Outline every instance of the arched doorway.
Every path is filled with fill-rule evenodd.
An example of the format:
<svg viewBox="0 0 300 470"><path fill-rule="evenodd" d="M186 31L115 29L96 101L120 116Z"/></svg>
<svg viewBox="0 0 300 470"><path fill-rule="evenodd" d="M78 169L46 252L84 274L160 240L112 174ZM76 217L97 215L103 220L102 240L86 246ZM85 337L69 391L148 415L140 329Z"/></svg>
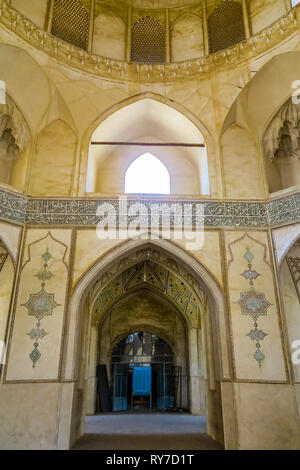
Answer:
<svg viewBox="0 0 300 470"><path fill-rule="evenodd" d="M178 369L174 365L174 361L173 352L170 346L159 336L148 331L137 331L124 338L115 345L111 354L111 386L112 411L125 411L130 410L132 405L132 411L155 410L172 410L176 408L180 377ZM133 386L132 379L133 373L138 367L141 372L143 367L151 369L151 383L149 397L151 396L151 405L145 400L145 396L140 394L136 398L135 403L133 400Z"/></svg>
<svg viewBox="0 0 300 470"><path fill-rule="evenodd" d="M99 332L113 311L121 307L123 302L131 296L133 300L137 294L148 292L152 296L156 295L174 309L180 322L185 324L185 332L184 357L187 363L186 370L186 390L187 408L194 414L207 414L207 433L220 443L224 445L221 381L231 379L224 299L222 291L213 278L201 264L184 250L168 241L159 239L148 242L141 240L129 240L119 245L99 260L80 280L72 295L69 310L70 317L64 368L66 381L74 382L70 427L60 434L62 445L72 445L84 432L84 418L90 405L93 401L96 385L95 371L98 361ZM160 331L154 331L150 324L151 315L146 322L141 316L135 317L127 324L119 320L115 325L114 346L121 339L136 331L149 331L160 336ZM171 283L156 283L153 268L160 279L169 279ZM186 288L186 300L173 289L177 285L183 292ZM201 392L204 398L204 410L200 410ZM112 349L106 348L106 353L110 361ZM159 322L156 326L163 327L163 322ZM165 324L165 332L170 328ZM128 331L121 331L123 326ZM66 437L70 442L66 444Z"/></svg>
<svg viewBox="0 0 300 470"><path fill-rule="evenodd" d="M296 385L300 383L300 355L299 351L300 327L300 238L299 238L291 244L285 253L281 261L280 266L279 278L280 282L280 287L287 331L287 336L289 345L292 376L293 380ZM299 410L300 408L300 397L298 392L296 392Z"/></svg>

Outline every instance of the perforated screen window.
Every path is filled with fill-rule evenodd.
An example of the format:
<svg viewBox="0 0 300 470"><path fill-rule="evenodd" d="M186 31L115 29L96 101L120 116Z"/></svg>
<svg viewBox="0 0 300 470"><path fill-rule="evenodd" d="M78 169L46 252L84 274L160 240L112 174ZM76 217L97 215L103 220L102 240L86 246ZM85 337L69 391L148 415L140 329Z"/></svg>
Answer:
<svg viewBox="0 0 300 470"><path fill-rule="evenodd" d="M131 62L148 64L161 63L166 62L166 31L163 25L158 21L148 16L141 19L135 23L132 29L131 48Z"/></svg>
<svg viewBox="0 0 300 470"><path fill-rule="evenodd" d="M87 49L89 24L89 14L84 6L77 0L55 0L53 16L52 30L52 34L61 39L83 49Z"/></svg>
<svg viewBox="0 0 300 470"><path fill-rule="evenodd" d="M241 4L235 1L223 0L220 4L213 12L208 19L209 45L210 53L212 53L225 49L245 40L245 33L242 8Z"/></svg>

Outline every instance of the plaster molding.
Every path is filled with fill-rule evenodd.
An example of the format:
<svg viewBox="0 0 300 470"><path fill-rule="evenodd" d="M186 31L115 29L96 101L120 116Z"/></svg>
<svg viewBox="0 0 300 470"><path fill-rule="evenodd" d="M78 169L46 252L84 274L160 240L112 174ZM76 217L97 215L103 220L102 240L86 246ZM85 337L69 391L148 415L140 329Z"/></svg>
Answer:
<svg viewBox="0 0 300 470"><path fill-rule="evenodd" d="M21 39L68 67L74 67L82 71L113 80L121 81L155 83L160 82L174 82L178 80L189 79L193 77L202 78L217 69L227 68L228 66L235 67L240 63L247 61L263 54L275 47L294 34L298 34L300 21L300 5L292 10L261 32L238 44L228 49L206 56L191 60L175 63L169 63L158 65L140 65L96 55L79 48L59 39L40 28L16 10L7 4L6 0L0 0L0 25Z"/></svg>
<svg viewBox="0 0 300 470"><path fill-rule="evenodd" d="M204 204L204 227L235 227L264 228L288 225L300 221L300 191L280 198L266 202L260 201L238 201L183 199L166 199L154 198L148 199L134 198L128 198L127 205L128 210L135 203L143 203L148 211L148 219L150 227L150 206L155 203L167 208L175 204L180 204L184 209L184 204L192 204L192 216L186 226L195 226L196 220L196 209L198 204ZM112 199L100 198L95 199L83 198L56 199L34 198L22 195L2 187L0 191L0 219L12 221L23 225L44 226L96 226L101 219L96 213L99 205L104 203L112 205L116 212L118 225L119 213L119 202L117 198ZM181 224L183 220L177 222L171 218L171 225Z"/></svg>

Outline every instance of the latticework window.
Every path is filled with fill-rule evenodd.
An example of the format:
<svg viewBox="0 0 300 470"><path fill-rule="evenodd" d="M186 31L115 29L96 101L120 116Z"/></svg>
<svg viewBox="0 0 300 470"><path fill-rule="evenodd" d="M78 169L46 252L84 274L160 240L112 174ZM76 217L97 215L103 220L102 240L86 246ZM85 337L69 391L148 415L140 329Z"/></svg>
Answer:
<svg viewBox="0 0 300 470"><path fill-rule="evenodd" d="M89 24L89 14L84 6L77 0L55 0L53 16L52 30L52 34L63 40L83 49L87 49Z"/></svg>
<svg viewBox="0 0 300 470"><path fill-rule="evenodd" d="M166 31L163 25L158 21L148 16L141 19L135 23L132 29L131 46L131 58L132 62L139 63L149 64L166 62Z"/></svg>
<svg viewBox="0 0 300 470"><path fill-rule="evenodd" d="M227 0L222 0L219 6L211 14L208 19L209 45L210 53L212 53L225 49L245 40L245 33L242 8L241 4L235 1Z"/></svg>

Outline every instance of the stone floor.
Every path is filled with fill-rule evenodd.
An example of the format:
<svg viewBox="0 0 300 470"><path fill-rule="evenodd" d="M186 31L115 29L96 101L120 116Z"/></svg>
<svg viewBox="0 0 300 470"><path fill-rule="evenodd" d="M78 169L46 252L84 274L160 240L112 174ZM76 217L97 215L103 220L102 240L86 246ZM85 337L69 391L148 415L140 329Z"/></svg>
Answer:
<svg viewBox="0 0 300 470"><path fill-rule="evenodd" d="M85 434L76 444L73 448L75 450L221 450L220 446L206 434L206 424L205 417L199 417L186 414L164 413L136 413L132 414L118 413L110 413L85 418Z"/></svg>

